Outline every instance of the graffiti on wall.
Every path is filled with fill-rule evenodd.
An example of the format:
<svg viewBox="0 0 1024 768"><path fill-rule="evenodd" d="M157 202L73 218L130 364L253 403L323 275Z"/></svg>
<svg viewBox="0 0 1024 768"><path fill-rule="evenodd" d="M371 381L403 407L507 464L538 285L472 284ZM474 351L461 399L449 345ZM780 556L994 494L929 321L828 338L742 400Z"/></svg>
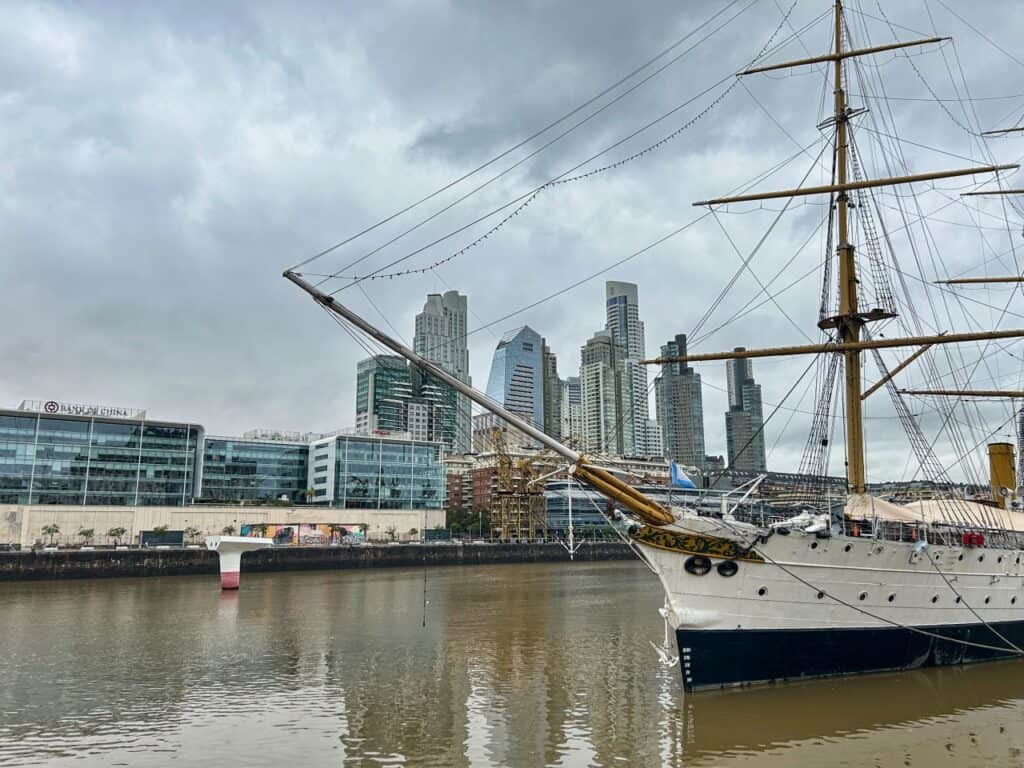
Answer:
<svg viewBox="0 0 1024 768"><path fill-rule="evenodd" d="M337 543L354 538L363 538L357 524L347 525L316 523L282 524L242 524L241 535L245 536L274 539L275 545L327 546L332 543Z"/></svg>

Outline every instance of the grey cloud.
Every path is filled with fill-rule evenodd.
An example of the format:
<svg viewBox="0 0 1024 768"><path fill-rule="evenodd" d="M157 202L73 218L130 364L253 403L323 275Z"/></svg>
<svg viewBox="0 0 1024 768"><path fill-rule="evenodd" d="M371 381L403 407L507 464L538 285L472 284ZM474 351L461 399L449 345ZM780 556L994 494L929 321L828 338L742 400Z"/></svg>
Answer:
<svg viewBox="0 0 1024 768"><path fill-rule="evenodd" d="M725 3L600 3L251 3L243 5L107 3L91 6L36 2L11 4L0 40L0 242L0 283L3 287L0 402L46 397L140 405L159 417L196 419L220 434L260 425L323 430L352 422L354 366L365 352L280 277L280 270L440 186L602 89ZM377 305L408 338L425 293L451 286L469 294L475 324L497 318L640 248L700 213L689 203L728 190L796 151L793 142L739 86L721 106L667 146L617 171L546 192L498 234L430 276L366 284ZM497 334L527 321L549 339L564 377L578 364L578 348L603 322L603 279L638 282L650 353L677 332L690 332L740 262L715 222L708 220L623 267L471 339L472 376L484 383ZM724 76L756 51L781 18L775 3L761 2L693 54L529 163L355 269L378 268L572 166ZM814 140L823 82L813 75L751 78L746 84L798 144ZM1018 93L1017 67L930 1L940 31L953 33L975 97ZM893 108L906 137L973 158L977 145L934 103L891 101L872 108ZM770 303L699 344L701 350L804 340ZM788 217L751 266L767 282L826 212L808 205ZM905 449L890 407L871 405L872 471L885 474ZM1023 23L1016 3L987 0L971 6L971 22L1011 48ZM781 466L798 462L809 415L780 410L767 432ZM724 451L724 368L703 366L709 451ZM310 271L336 271L419 220L412 214L311 265ZM944 256L951 269L969 269L978 252L988 252L975 230L943 227ZM819 289L815 275L779 297L801 328L814 329ZM720 216L744 254L753 247L774 215L770 211ZM768 402L779 402L805 362L755 364ZM881 59L888 96L927 96L906 61ZM594 162L614 161L660 138L694 116L706 99ZM950 49L913 59L943 98L957 96L945 69ZM760 290L748 273L705 326L712 329ZM1013 121L1024 108L1024 99L977 103L981 124ZM923 1L884 8L894 22L931 33ZM421 267L456 250L491 225L487 221L407 262ZM816 239L775 287L820 261L824 244ZM906 145L915 169L962 162ZM983 375L1006 380L1019 370L1019 357L993 361ZM761 186L798 183L808 164L796 163ZM799 3L792 22L798 28L828 4ZM955 317L962 326L996 319L986 308L969 305L974 318ZM819 24L805 39L813 51L827 44L827 29ZM867 19L874 44L893 39L886 27ZM993 144L1008 161L1019 155L1019 140ZM341 295L374 318L374 311L356 290ZM917 271L904 236L893 237L910 270ZM422 209L424 215L459 195L455 189ZM987 231L992 248L1006 249L1005 235ZM993 428L1001 419L999 406L983 412ZM920 258L931 280L932 258L923 247ZM868 156L873 172L885 166L883 155ZM775 56L806 54L793 44ZM1007 294L979 295L998 304ZM915 283L915 303L928 306Z"/></svg>

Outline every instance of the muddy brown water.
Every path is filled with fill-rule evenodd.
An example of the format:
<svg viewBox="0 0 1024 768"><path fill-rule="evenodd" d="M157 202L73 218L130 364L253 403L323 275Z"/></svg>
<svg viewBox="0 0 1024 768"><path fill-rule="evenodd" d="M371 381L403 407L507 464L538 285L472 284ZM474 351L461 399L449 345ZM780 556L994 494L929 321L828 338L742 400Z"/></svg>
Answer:
<svg viewBox="0 0 1024 768"><path fill-rule="evenodd" d="M0 587L0 766L330 766L363 765L467 766L1024 766L1024 660L683 696L678 668L662 669L649 642L662 640L660 588L652 575L636 562L255 574L244 574L239 593L220 593L216 576L5 584Z"/></svg>

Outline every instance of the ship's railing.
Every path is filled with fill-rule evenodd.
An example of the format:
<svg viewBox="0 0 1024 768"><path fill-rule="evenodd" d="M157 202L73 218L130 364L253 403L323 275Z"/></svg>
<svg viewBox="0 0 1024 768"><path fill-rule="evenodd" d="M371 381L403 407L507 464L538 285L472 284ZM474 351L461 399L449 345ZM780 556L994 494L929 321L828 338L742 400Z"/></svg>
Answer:
<svg viewBox="0 0 1024 768"><path fill-rule="evenodd" d="M965 533L981 534L988 546L1024 550L1024 531L927 523L881 520L877 518L849 518L836 515L833 524L839 526L839 533L848 537L877 539L886 541L912 543L922 541L932 546L963 547ZM766 529L775 524L783 524L807 509L797 507L781 510L756 501L735 510L732 516L736 520ZM709 505L692 509L698 516L719 517L721 513ZM824 537L831 532L823 532Z"/></svg>

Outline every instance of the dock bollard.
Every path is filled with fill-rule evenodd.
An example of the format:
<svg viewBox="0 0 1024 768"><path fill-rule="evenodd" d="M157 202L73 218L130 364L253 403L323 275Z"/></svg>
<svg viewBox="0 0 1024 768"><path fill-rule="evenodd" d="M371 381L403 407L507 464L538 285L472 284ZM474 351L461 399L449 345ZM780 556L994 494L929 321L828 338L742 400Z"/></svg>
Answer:
<svg viewBox="0 0 1024 768"><path fill-rule="evenodd" d="M208 550L217 551L219 558L221 586L223 590L239 589L240 579L241 557L243 552L273 547L273 539L233 536L208 536L205 541Z"/></svg>

